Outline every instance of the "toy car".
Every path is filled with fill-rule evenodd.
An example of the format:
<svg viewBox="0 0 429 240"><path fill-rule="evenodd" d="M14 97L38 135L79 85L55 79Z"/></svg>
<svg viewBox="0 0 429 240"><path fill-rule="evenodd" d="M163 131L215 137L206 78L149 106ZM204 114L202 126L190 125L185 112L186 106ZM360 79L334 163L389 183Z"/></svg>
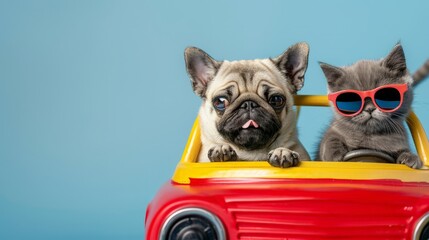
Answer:
<svg viewBox="0 0 429 240"><path fill-rule="evenodd" d="M281 169L270 166L267 162L252 162L246 161L199 163L195 162L201 145L198 118L195 122L182 157L171 180L162 187L147 208L145 223L147 240L178 240L192 239L228 240L332 239L429 239L429 163L428 159L429 143L423 128L415 114L411 113L407 120L418 154L425 164L425 168L416 170L400 164L378 163L364 162L369 158L377 158L384 162L390 162L384 156L365 151L354 152L348 158L351 162L334 162L304 161L297 167ZM329 106L326 96L301 96L296 97L295 106Z"/></svg>

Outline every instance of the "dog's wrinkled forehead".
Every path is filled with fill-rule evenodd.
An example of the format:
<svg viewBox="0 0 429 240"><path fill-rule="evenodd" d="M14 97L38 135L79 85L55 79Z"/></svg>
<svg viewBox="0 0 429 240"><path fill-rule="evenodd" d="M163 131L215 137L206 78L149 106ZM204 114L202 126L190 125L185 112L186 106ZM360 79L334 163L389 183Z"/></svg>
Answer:
<svg viewBox="0 0 429 240"><path fill-rule="evenodd" d="M268 59L264 59L260 60L256 60L224 61L221 66L215 77L208 87L208 95L211 96L216 95L215 91L225 90L237 92L240 94L247 92L257 93L263 87L272 87L281 88L282 91L290 91L283 76L276 66Z"/></svg>

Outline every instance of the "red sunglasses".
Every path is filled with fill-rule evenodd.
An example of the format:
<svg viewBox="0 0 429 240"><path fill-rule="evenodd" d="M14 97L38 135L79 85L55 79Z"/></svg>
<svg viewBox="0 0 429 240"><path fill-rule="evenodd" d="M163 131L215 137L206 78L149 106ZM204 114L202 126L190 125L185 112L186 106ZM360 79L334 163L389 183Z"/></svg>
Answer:
<svg viewBox="0 0 429 240"><path fill-rule="evenodd" d="M377 108L383 112L393 112L397 110L402 105L403 101L403 97L404 93L408 90L407 84L391 84L383 86L370 90L365 91L351 90L344 90L328 94L328 98L334 105L339 113L345 116L355 116L362 112L364 104L364 100L369 97Z"/></svg>

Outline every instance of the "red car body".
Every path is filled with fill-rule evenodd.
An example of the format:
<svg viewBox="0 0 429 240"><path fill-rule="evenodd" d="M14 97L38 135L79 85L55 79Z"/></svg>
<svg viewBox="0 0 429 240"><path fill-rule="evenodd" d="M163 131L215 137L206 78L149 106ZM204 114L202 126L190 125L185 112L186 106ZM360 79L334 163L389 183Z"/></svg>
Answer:
<svg viewBox="0 0 429 240"><path fill-rule="evenodd" d="M177 184L171 181L165 184L149 206L146 219L147 230L146 239L159 239L159 233L166 218L178 209L196 207L205 209L215 214L225 226L227 239L252 240L309 239L413 239L416 226L423 217L429 213L429 183L410 183L394 180L349 180L327 179L214 179L198 180L194 179L189 185Z"/></svg>
<svg viewBox="0 0 429 240"><path fill-rule="evenodd" d="M188 240L195 239L218 240L257 240L312 239L320 240L329 239L398 239L429 240L429 144L425 133L416 116L412 112L408 122L420 157L426 165L423 169L415 170L399 164L352 162L303 162L297 167L284 169L272 167L266 162L243 162L201 163L196 162L201 143L198 120L194 125L182 158L177 166L174 176L159 191L148 207L145 220L147 240ZM326 105L327 100L322 104L317 99L316 104L309 105ZM296 98L295 102L302 103L304 99Z"/></svg>

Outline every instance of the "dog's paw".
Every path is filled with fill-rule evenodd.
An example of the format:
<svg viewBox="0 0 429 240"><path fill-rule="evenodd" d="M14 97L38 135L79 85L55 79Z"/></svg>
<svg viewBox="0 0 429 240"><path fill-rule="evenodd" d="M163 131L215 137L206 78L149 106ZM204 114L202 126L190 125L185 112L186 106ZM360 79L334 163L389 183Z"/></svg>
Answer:
<svg viewBox="0 0 429 240"><path fill-rule="evenodd" d="M268 157L268 161L272 166L277 167L285 168L292 167L298 165L300 161L300 157L298 153L294 151L292 151L286 148L278 148L269 152Z"/></svg>
<svg viewBox="0 0 429 240"><path fill-rule="evenodd" d="M418 156L413 154L409 152L405 152L401 154L400 154L398 158L397 159L397 163L403 164L408 166L412 168L418 169L422 167L423 166L423 162L421 160Z"/></svg>
<svg viewBox="0 0 429 240"><path fill-rule="evenodd" d="M237 160L237 155L235 151L231 146L227 145L217 145L209 149L208 153L208 157L211 162L233 161Z"/></svg>

